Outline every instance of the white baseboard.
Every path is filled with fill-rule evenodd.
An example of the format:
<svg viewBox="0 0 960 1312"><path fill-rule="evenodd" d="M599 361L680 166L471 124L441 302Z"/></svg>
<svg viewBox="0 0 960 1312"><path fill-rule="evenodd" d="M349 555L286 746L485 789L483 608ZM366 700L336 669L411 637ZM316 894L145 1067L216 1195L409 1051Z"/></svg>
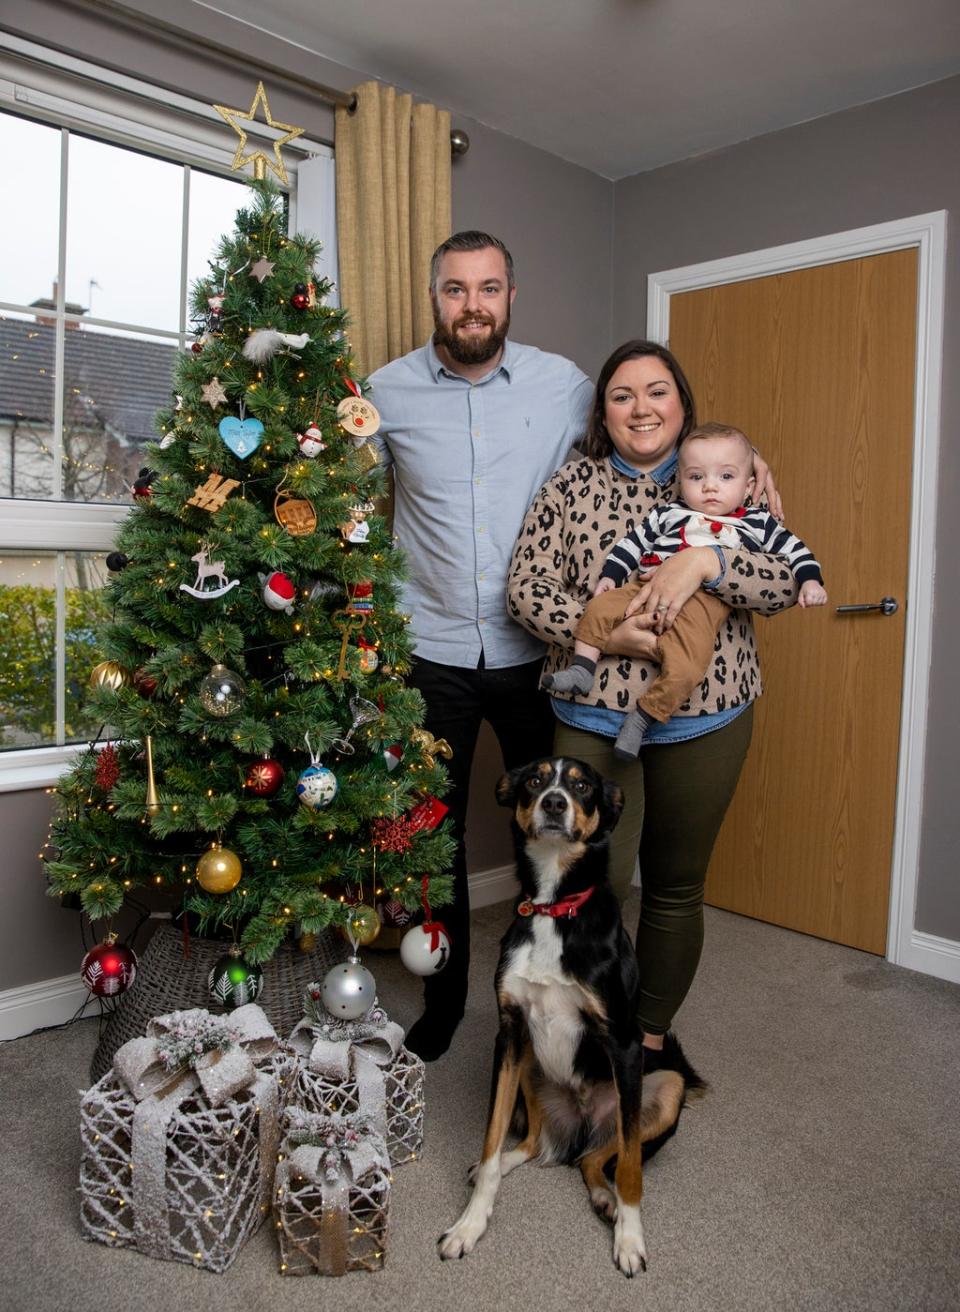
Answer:
<svg viewBox="0 0 960 1312"><path fill-rule="evenodd" d="M516 879L513 866L509 865L476 872L469 875L470 905L473 909L512 899L517 893L519 886Z"/></svg>
<svg viewBox="0 0 960 1312"><path fill-rule="evenodd" d="M897 964L916 971L950 982L960 984L960 942L913 930Z"/></svg>
<svg viewBox="0 0 960 1312"><path fill-rule="evenodd" d="M72 1018L84 1003L95 1001L80 980L77 972L65 976L41 981L0 992L0 1041L21 1037L41 1028L64 1023Z"/></svg>

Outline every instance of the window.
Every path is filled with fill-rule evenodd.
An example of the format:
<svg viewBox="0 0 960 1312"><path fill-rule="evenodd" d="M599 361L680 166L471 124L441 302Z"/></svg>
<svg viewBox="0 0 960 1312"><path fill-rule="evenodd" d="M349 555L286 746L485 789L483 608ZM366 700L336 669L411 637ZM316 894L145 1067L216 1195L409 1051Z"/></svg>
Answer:
<svg viewBox="0 0 960 1312"><path fill-rule="evenodd" d="M130 488L143 464L144 445L155 438L154 414L169 403L175 359L193 340L188 291L244 199L244 183L229 171L235 144L213 108L165 93L161 97L143 83L111 74L107 90L96 68L0 33L0 150L23 203L0 207L0 417L0 790L54 783L74 744L86 742L99 728L84 721L83 687L97 656L93 634L103 606L100 590L109 576L105 564L118 525L131 506ZM309 158L290 157L291 215L296 215L299 183L300 223L324 239L325 276L336 278L332 153L326 146L300 140Z"/></svg>

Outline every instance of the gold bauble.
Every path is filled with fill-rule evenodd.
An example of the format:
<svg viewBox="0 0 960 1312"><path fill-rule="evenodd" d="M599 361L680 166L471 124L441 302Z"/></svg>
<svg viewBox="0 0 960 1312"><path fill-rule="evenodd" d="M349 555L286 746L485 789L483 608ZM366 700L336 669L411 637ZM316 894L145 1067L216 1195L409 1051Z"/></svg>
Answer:
<svg viewBox="0 0 960 1312"><path fill-rule="evenodd" d="M103 687L115 690L130 683L131 679L130 671L116 661L102 661L95 666L91 672L89 679L89 683L92 688Z"/></svg>
<svg viewBox="0 0 960 1312"><path fill-rule="evenodd" d="M348 918L347 925L341 927L341 934L350 941L350 936L360 946L367 946L376 939L381 929L380 919L375 909L365 904L360 903L348 908Z"/></svg>
<svg viewBox="0 0 960 1312"><path fill-rule="evenodd" d="M233 851L214 844L198 861L196 869L196 878L201 887L209 893L220 894L230 892L239 883L242 873L241 861Z"/></svg>

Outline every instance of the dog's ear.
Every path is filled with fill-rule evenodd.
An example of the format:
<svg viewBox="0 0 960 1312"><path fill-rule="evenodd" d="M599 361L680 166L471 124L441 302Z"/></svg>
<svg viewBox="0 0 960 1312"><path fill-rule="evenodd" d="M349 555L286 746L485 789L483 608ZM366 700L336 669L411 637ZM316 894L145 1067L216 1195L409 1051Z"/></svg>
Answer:
<svg viewBox="0 0 960 1312"><path fill-rule="evenodd" d="M519 782L525 771L526 767L519 767L502 775L495 786L495 796L498 803L502 806L512 807L516 801Z"/></svg>
<svg viewBox="0 0 960 1312"><path fill-rule="evenodd" d="M601 829L606 834L611 833L616 826L623 810L625 800L622 788L616 783L610 780L604 780L601 807Z"/></svg>

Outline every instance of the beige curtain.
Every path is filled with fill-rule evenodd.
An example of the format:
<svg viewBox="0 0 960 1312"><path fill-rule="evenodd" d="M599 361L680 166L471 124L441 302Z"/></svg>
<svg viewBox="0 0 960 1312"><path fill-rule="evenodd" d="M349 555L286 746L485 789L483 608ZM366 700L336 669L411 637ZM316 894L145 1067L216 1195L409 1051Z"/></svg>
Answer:
<svg viewBox="0 0 960 1312"><path fill-rule="evenodd" d="M427 341L433 325L428 289L430 255L450 235L451 209L450 114L428 104L412 104L412 97L372 81L355 88L359 103L353 114L339 107L336 112L336 176L340 299L350 316L349 336L357 372L364 375Z"/></svg>

